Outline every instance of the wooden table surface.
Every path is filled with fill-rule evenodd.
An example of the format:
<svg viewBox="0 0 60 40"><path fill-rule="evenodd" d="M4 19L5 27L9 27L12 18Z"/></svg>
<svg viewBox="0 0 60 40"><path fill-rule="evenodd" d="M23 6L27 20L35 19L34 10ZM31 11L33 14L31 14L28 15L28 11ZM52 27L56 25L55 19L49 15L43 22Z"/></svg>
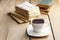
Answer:
<svg viewBox="0 0 60 40"><path fill-rule="evenodd" d="M44 38L34 38L29 36L26 34L26 29L28 27L28 23L25 23L25 24L18 24L12 19L7 14L8 12L13 11L15 10L15 5L22 3L22 2L27 1L33 4L36 5L39 2L39 0L2 0L0 1L0 40L55 40L56 37L56 40L60 40L59 36L60 37L60 35L59 35L59 29L60 27L59 27L60 25L59 24L60 24L60 21L59 21L60 19L59 18L60 17L59 13L58 13L58 15L57 15L57 12L59 12L60 9L59 9L59 7L55 5L55 6L52 7L51 10L50 9L49 16L48 15L42 15L44 19L44 18L50 21L49 22L51 22L52 26L50 25L50 29L51 29L51 31L48 37L44 37ZM54 8L56 8L55 10ZM57 22L55 23L55 21ZM53 31L52 28L53 28ZM59 10L57 11L57 10ZM55 18L57 18L55 19ZM56 7L55 7L56 6ZM56 7L57 7L57 8ZM54 11L53 10L54 10ZM49 19L50 19L50 20ZM58 25L58 26L57 26Z"/></svg>
<svg viewBox="0 0 60 40"><path fill-rule="evenodd" d="M49 16L51 23L54 35L55 40L60 40L60 3L58 4L54 4L51 9L49 13Z"/></svg>

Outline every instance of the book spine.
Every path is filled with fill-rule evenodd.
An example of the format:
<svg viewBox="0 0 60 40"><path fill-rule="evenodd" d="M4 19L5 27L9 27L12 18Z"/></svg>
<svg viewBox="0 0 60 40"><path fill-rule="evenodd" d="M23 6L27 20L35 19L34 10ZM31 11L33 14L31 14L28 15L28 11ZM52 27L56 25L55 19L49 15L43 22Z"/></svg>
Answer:
<svg viewBox="0 0 60 40"><path fill-rule="evenodd" d="M21 11L15 11L16 13L25 17L28 19L29 19L29 14L21 13L19 12Z"/></svg>
<svg viewBox="0 0 60 40"><path fill-rule="evenodd" d="M38 4L36 5L39 6L40 9L42 9L46 10L50 7L48 5Z"/></svg>
<svg viewBox="0 0 60 40"><path fill-rule="evenodd" d="M26 15L30 15L28 13L28 11L16 6L15 8L17 9L15 10L22 14L26 16Z"/></svg>

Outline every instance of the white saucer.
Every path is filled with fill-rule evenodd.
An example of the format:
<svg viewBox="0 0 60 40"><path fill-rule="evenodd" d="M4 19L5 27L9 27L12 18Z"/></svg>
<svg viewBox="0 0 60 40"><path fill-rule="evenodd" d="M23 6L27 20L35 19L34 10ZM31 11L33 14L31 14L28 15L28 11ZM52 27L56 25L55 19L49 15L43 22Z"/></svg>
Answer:
<svg viewBox="0 0 60 40"><path fill-rule="evenodd" d="M49 35L49 34L51 30L50 31L50 26L49 26L42 28L40 32L38 33L34 32L33 29L32 25L30 23L29 26L27 28L27 33L29 36L38 37L43 37Z"/></svg>

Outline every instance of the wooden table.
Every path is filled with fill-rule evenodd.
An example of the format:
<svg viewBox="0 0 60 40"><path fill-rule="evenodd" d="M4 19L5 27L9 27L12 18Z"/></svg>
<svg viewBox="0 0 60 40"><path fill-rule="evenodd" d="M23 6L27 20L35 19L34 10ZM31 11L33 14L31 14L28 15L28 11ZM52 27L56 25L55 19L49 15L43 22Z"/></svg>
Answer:
<svg viewBox="0 0 60 40"><path fill-rule="evenodd" d="M52 7L49 13L49 16L48 15L42 15L44 19L44 18L46 19L49 20L50 23L52 23L50 24L50 29L51 29L50 35L48 37L44 37L44 38L33 38L33 37L31 37L26 34L26 29L28 27L28 23L25 23L25 24L17 24L13 19L10 18L10 17L7 15L8 12L13 11L15 10L15 5L19 4L25 1L25 0L3 0L0 2L0 40L55 40L56 37L56 40L60 40L59 36L60 38L59 31L58 31L60 27L59 27L60 25L59 24L60 24L60 21L59 21L60 19L59 19L60 16L59 16L59 13L58 13L58 15L57 15L57 12L59 12L60 9L59 9L59 7L55 5L55 6ZM31 2L32 4L37 4L37 2L39 2L39 0L26 0L26 1ZM56 9L54 9L55 7ZM56 24L55 21L56 21ZM55 10L53 11L53 10ZM57 18L57 17L59 17ZM57 23L59 23L57 24ZM53 24L51 25L51 24ZM56 7L55 6L56 6ZM57 7L57 8L56 8ZM58 9L57 8L58 8ZM58 11L57 11L58 10ZM54 13L54 14L53 14ZM55 18L56 18L56 19ZM58 19L58 20L57 20ZM58 25L58 26L57 26ZM52 30L53 29L53 30Z"/></svg>
<svg viewBox="0 0 60 40"><path fill-rule="evenodd" d="M54 4L51 9L49 13L49 17L51 22L52 27L55 40L60 40L60 30L59 32L60 28L60 4Z"/></svg>

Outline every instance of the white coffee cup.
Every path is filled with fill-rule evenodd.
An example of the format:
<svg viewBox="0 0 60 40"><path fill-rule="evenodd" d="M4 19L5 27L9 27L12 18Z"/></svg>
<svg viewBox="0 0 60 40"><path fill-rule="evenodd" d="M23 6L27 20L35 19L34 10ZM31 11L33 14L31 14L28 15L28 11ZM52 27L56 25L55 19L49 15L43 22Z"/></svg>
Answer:
<svg viewBox="0 0 60 40"><path fill-rule="evenodd" d="M41 28L42 29L44 25L44 19L33 19L32 21L33 31L36 32L40 32Z"/></svg>

